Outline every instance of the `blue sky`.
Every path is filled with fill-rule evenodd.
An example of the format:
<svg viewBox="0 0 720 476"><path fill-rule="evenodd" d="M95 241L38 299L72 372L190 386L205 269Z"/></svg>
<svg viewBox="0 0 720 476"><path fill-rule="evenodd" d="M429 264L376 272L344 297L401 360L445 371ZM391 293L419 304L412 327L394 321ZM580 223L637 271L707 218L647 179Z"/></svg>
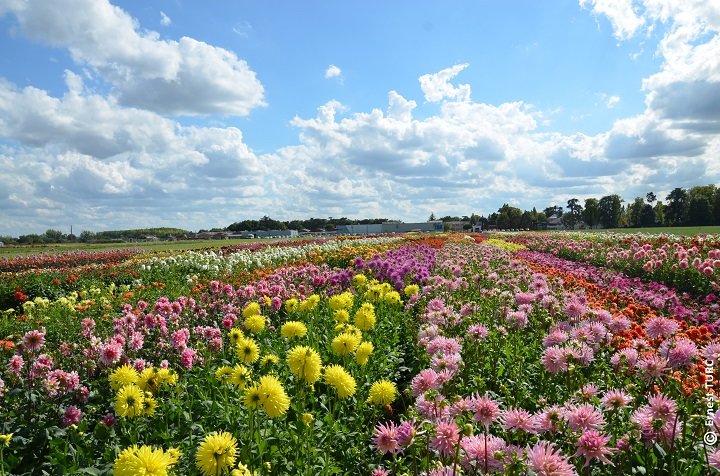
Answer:
<svg viewBox="0 0 720 476"><path fill-rule="evenodd" d="M327 1L194 1L0 0L0 234L40 233L49 228L87 230L169 226L198 230L267 215L280 219L335 216L380 217L416 221L435 215L489 214L505 202L524 208L564 205L567 200L617 193L629 200L652 190L662 198L674 187L718 183L720 138L720 2L660 0L331 2Z"/></svg>

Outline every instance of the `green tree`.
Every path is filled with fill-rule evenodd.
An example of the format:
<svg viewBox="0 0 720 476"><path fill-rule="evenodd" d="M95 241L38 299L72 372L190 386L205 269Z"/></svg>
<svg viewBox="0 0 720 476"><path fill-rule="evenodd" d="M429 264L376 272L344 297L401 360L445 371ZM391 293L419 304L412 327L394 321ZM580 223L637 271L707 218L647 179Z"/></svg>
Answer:
<svg viewBox="0 0 720 476"><path fill-rule="evenodd" d="M585 200L585 205L582 214L583 221L591 228L597 226L600 222L600 216L598 200L595 198L589 198Z"/></svg>
<svg viewBox="0 0 720 476"><path fill-rule="evenodd" d="M622 211L622 200L620 196L616 194L604 196L598 201L599 220L604 228L616 228L618 225Z"/></svg>
<svg viewBox="0 0 720 476"><path fill-rule="evenodd" d="M64 241L65 236L61 231L52 229L48 229L44 234L46 243L59 243Z"/></svg>
<svg viewBox="0 0 720 476"><path fill-rule="evenodd" d="M687 191L684 189L679 187L672 190L666 197L667 203L665 210L665 214L666 224L673 226L680 226L684 224L686 215Z"/></svg>
<svg viewBox="0 0 720 476"><path fill-rule="evenodd" d="M687 223L691 226L703 226L711 224L713 219L712 212L713 214L712 205L707 197L702 195L695 195L688 199Z"/></svg>
<svg viewBox="0 0 720 476"><path fill-rule="evenodd" d="M559 206L551 206L544 209L544 211L545 215L549 218L554 216L561 217L562 217L563 213L563 208Z"/></svg>
<svg viewBox="0 0 720 476"><path fill-rule="evenodd" d="M693 226L706 226L714 223L714 205L717 188L713 184L709 185L692 187L688 192L687 197L687 207L686 211L688 223Z"/></svg>
<svg viewBox="0 0 720 476"><path fill-rule="evenodd" d="M645 202L642 197L636 197L632 204L628 204L627 211L628 226L632 227L637 228L642 226L641 222L641 218L643 209Z"/></svg>
<svg viewBox="0 0 720 476"><path fill-rule="evenodd" d="M563 224L569 228L573 228L582 218L582 211L583 209L579 202L578 198L573 198L567 201L567 207L570 212L563 215Z"/></svg>
<svg viewBox="0 0 720 476"><path fill-rule="evenodd" d="M657 201L654 207L655 219L655 223L660 225L665 223L665 206L661 201Z"/></svg>
<svg viewBox="0 0 720 476"><path fill-rule="evenodd" d="M646 203L642 207L640 219L640 227L651 227L655 225L655 212L652 205Z"/></svg>

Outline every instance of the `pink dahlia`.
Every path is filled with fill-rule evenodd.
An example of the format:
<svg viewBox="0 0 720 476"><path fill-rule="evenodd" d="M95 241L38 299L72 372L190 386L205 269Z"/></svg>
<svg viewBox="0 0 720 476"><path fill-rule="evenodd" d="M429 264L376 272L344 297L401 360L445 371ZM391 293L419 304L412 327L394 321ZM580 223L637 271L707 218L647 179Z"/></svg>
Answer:
<svg viewBox="0 0 720 476"><path fill-rule="evenodd" d="M26 333L23 338L23 348L30 352L34 352L40 349L45 342L46 329L43 327L40 331L36 330L32 330Z"/></svg>
<svg viewBox="0 0 720 476"><path fill-rule="evenodd" d="M601 412L593 406L587 403L567 409L565 415L570 429L574 431L587 431L600 429L604 424L604 418Z"/></svg>
<svg viewBox="0 0 720 476"><path fill-rule="evenodd" d="M595 458L614 467L613 463L608 460L606 455L611 454L616 450L607 446L609 442L609 436L604 435L594 430L590 431L584 432L576 442L577 450L574 456L582 456L586 459L583 467L589 466L590 461Z"/></svg>
<svg viewBox="0 0 720 476"><path fill-rule="evenodd" d="M448 456L453 454L456 444L458 443L460 432L458 425L452 420L447 422L443 421L438 422L435 431L435 435L430 442L430 446L444 456Z"/></svg>
<svg viewBox="0 0 720 476"><path fill-rule="evenodd" d="M506 430L513 430L522 431L530 433L535 433L537 429L535 420L529 412L523 409L510 409L503 412L503 428Z"/></svg>
<svg viewBox="0 0 720 476"><path fill-rule="evenodd" d="M639 360L636 365L642 374L643 378L649 381L663 376L669 365L667 359L658 355L649 355Z"/></svg>
<svg viewBox="0 0 720 476"><path fill-rule="evenodd" d="M527 462L529 467L539 476L577 476L575 469L563 455L550 443L542 441L537 443L531 448L527 450Z"/></svg>
<svg viewBox="0 0 720 476"><path fill-rule="evenodd" d="M546 371L552 374L556 374L567 370L568 368L567 354L566 349L556 346L551 346L544 350L541 360Z"/></svg>
<svg viewBox="0 0 720 476"><path fill-rule="evenodd" d="M462 458L461 463L464 468L469 471L475 470L478 474L484 474L488 472L502 472L504 467L504 462L505 452L507 445L503 439L490 435L486 437L485 435L475 435L463 437L460 443L462 454Z"/></svg>
<svg viewBox="0 0 720 476"><path fill-rule="evenodd" d="M565 419L564 411L560 407L553 405L542 410L534 415L535 423L537 431L539 434L548 432L553 433L557 432L561 430L562 424Z"/></svg>
<svg viewBox="0 0 720 476"><path fill-rule="evenodd" d="M397 453L402 449L398 441L396 427L393 422L389 422L386 424L378 424L375 428L375 433L373 437L373 444L381 453Z"/></svg>
<svg viewBox="0 0 720 476"><path fill-rule="evenodd" d="M473 396L471 400L471 407L474 412L474 416L473 417L474 421L481 423L485 427L486 431L489 429L490 425L498 419L500 415L500 411L498 403L493 400L486 395L482 397Z"/></svg>
<svg viewBox="0 0 720 476"><path fill-rule="evenodd" d="M645 323L645 331L649 338L666 337L670 336L676 333L679 328L679 324L676 321L660 316L652 318Z"/></svg>
<svg viewBox="0 0 720 476"><path fill-rule="evenodd" d="M616 410L624 408L632 401L632 397L622 390L609 389L611 390L606 391L604 395L601 400L603 407L607 410Z"/></svg>

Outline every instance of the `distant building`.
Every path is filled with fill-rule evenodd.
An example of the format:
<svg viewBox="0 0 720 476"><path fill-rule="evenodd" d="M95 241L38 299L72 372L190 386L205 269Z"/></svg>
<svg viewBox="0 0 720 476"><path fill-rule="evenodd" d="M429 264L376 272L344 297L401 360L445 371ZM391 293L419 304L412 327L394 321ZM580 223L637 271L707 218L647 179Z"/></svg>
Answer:
<svg viewBox="0 0 720 476"><path fill-rule="evenodd" d="M382 224L358 224L354 225L337 225L337 233L341 235L358 235L379 234L383 233Z"/></svg>
<svg viewBox="0 0 720 476"><path fill-rule="evenodd" d="M223 240L228 239L230 234L226 232L202 232L195 235L195 239L202 240Z"/></svg>
<svg viewBox="0 0 720 476"><path fill-rule="evenodd" d="M254 233L246 232L242 232L240 233L232 234L227 238L232 239L251 239L255 238L255 234Z"/></svg>
<svg viewBox="0 0 720 476"><path fill-rule="evenodd" d="M547 221L547 225L545 229L550 230L564 230L565 228L564 223L563 225L562 217L556 216L550 216Z"/></svg>
<svg viewBox="0 0 720 476"><path fill-rule="evenodd" d="M258 238L288 238L300 236L297 230L257 230L252 233Z"/></svg>
<svg viewBox="0 0 720 476"><path fill-rule="evenodd" d="M415 223L404 223L397 221L392 221L379 224L345 225L337 225L337 233L343 235L387 234L394 233L421 232L439 232L443 231L443 223L438 221Z"/></svg>
<svg viewBox="0 0 720 476"><path fill-rule="evenodd" d="M470 221L448 221L443 223L444 229L448 231L461 232L465 230L465 226L470 226Z"/></svg>

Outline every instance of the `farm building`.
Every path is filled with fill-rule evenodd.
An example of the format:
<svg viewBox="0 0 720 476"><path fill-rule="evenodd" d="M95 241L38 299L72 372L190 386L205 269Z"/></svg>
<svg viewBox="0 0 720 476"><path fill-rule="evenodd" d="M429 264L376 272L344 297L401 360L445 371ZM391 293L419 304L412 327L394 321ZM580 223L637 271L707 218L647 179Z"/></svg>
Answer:
<svg viewBox="0 0 720 476"><path fill-rule="evenodd" d="M337 233L343 235L377 234L404 233L413 231L424 232L443 231L443 223L440 221L433 221L431 222L412 223L392 222L386 222L381 224L361 225L339 225L337 228Z"/></svg>
<svg viewBox="0 0 720 476"><path fill-rule="evenodd" d="M298 230L257 230L252 232L256 238L289 238L298 236Z"/></svg>

